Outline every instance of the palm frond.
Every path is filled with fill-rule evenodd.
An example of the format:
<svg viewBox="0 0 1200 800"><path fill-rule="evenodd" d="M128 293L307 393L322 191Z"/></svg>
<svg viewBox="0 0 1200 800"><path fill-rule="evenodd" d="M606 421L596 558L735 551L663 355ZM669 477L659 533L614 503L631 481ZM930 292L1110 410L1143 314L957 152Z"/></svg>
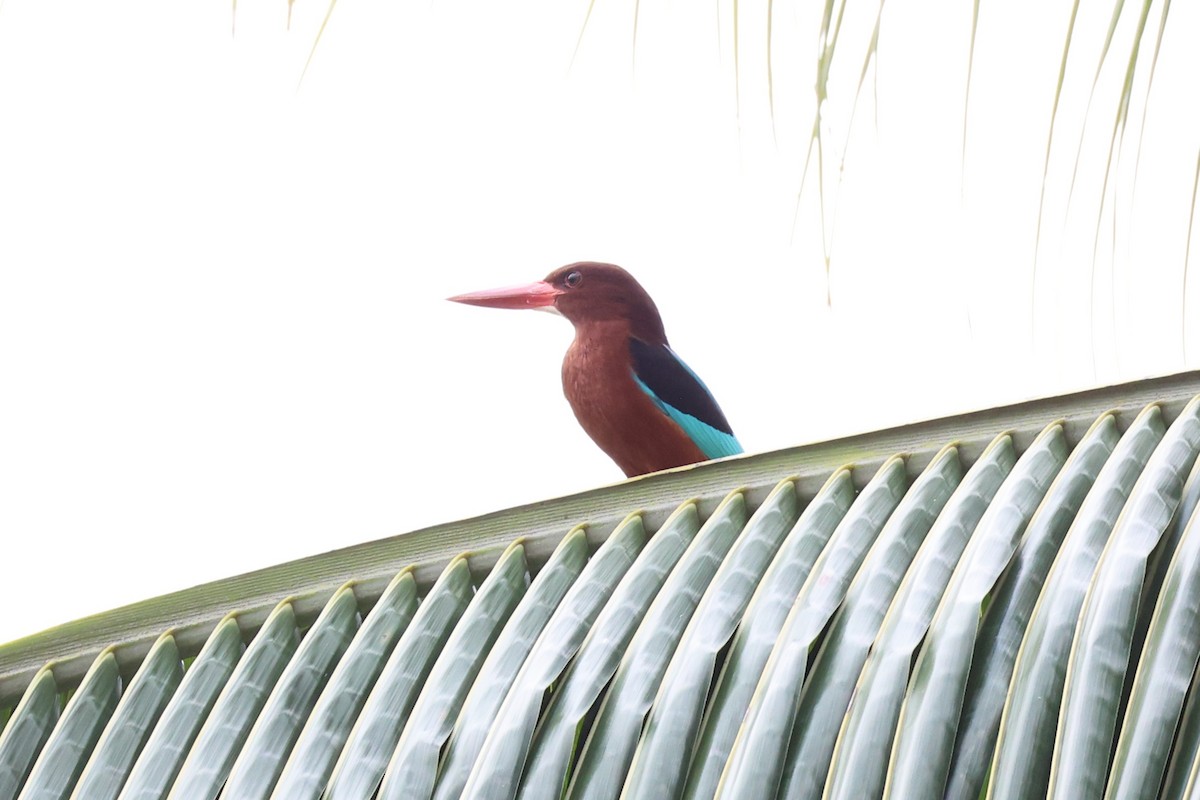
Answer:
<svg viewBox="0 0 1200 800"><path fill-rule="evenodd" d="M299 562L141 604L0 648L0 789L19 796L156 797L610 798L928 795L999 796L1165 786L1174 797L1193 781L1200 744L1200 702L1190 687L1200 655L1200 613L1188 599L1200 576L1195 517L1200 500L1200 374L1190 374L682 470ZM468 555L437 555L470 541ZM336 581L349 568L362 579Z"/></svg>

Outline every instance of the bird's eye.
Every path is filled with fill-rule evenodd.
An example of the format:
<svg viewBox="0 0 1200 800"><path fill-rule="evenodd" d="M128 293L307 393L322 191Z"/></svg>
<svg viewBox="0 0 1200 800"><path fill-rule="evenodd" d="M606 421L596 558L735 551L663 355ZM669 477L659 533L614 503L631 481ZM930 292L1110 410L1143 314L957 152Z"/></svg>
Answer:
<svg viewBox="0 0 1200 800"><path fill-rule="evenodd" d="M567 288L575 288L580 285L582 278L582 274L578 271L573 271L567 275L564 281Z"/></svg>

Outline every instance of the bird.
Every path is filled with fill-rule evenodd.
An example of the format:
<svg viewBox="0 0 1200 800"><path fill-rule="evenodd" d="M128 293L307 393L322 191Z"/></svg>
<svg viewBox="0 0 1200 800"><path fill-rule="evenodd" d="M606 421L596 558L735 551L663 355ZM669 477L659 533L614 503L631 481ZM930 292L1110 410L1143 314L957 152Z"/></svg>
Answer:
<svg viewBox="0 0 1200 800"><path fill-rule="evenodd" d="M659 311L648 293L629 272L616 265L598 262L577 262L553 270L544 280L530 284L467 293L447 298L456 303L503 309L536 309L558 313L573 324L575 335L562 363L563 393L582 428L629 478L742 453L742 449L727 419L706 385L670 347Z"/></svg>

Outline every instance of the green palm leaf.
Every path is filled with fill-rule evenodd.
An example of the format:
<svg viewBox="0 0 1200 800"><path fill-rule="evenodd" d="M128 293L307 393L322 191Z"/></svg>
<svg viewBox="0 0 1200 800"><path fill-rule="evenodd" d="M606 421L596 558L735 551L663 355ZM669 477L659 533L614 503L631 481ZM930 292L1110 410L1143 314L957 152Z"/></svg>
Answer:
<svg viewBox="0 0 1200 800"><path fill-rule="evenodd" d="M563 600L535 645L499 710L462 794L463 798L510 798L515 795L543 702L578 650L595 619L643 547L646 537L640 515L630 515L618 528L593 557Z"/></svg>
<svg viewBox="0 0 1200 800"><path fill-rule="evenodd" d="M57 688L52 669L46 666L35 675L0 735L0 797L11 798L16 796L59 719Z"/></svg>
<svg viewBox="0 0 1200 800"><path fill-rule="evenodd" d="M348 584L335 592L305 635L296 652L277 682L249 733L221 793L223 800L265 800L269 795L306 720L334 667L348 646L358 627L357 598Z"/></svg>
<svg viewBox="0 0 1200 800"><path fill-rule="evenodd" d="M105 649L97 658L64 710L57 726L38 757L19 796L20 800L60 800L69 796L85 765L85 760L101 735L107 720L118 704L120 678L116 659L111 649Z"/></svg>
<svg viewBox="0 0 1200 800"><path fill-rule="evenodd" d="M836 740L864 663L903 577L963 475L957 447L946 446L933 458L891 517L864 561L829 629L803 691L795 688L800 697L780 774L780 796L819 796L825 784ZM763 764L778 763L768 756Z"/></svg>
<svg viewBox="0 0 1200 800"><path fill-rule="evenodd" d="M1017 656L995 748L987 797L991 798L1044 795L1049 778L1055 728L1066 663L1079 612L1101 552L1137 478L1163 434L1164 427L1158 406L1149 406L1134 420L1097 476L1065 538L1048 575Z"/></svg>
<svg viewBox="0 0 1200 800"><path fill-rule="evenodd" d="M952 574L916 662L898 722L884 794L893 798L944 795L966 687L986 600L1009 561L1037 508L1068 457L1068 449L1060 423L1045 429L1019 459L984 513Z"/></svg>
<svg viewBox="0 0 1200 800"><path fill-rule="evenodd" d="M234 616L228 615L220 621L187 671L133 767L120 795L120 800L155 800L164 796L171 786L183 763L185 757L222 690L233 673L244 648L239 627Z"/></svg>
<svg viewBox="0 0 1200 800"><path fill-rule="evenodd" d="M155 642L123 694L74 789L72 796L81 800L110 800L118 795L133 764L182 678L183 670L178 649L173 636L166 632Z"/></svg>
<svg viewBox="0 0 1200 800"><path fill-rule="evenodd" d="M698 735L705 703L716 679L719 653L729 644L755 589L796 520L798 512L794 487L788 482L777 487L747 523L707 589L667 667L629 771L622 798L671 798L681 792Z"/></svg>
<svg viewBox="0 0 1200 800"><path fill-rule="evenodd" d="M1195 670L1188 688L1188 698L1168 765L1161 796L1165 800L1176 800L1194 795L1200 770L1200 703L1197 699L1200 695L1200 670Z"/></svg>
<svg viewBox="0 0 1200 800"><path fill-rule="evenodd" d="M1200 516L1193 515L1193 508L1180 508L1175 521L1185 527L1171 559L1143 646L1114 757L1107 794L1113 797L1155 797L1165 775L1173 738L1185 705L1186 695L1200 655L1200 609L1195 601L1200 595ZM1187 483L1192 494L1200 486L1200 462L1196 462Z"/></svg>
<svg viewBox="0 0 1200 800"><path fill-rule="evenodd" d="M291 800L316 800L320 795L371 689L417 609L417 591L411 568L405 568L393 578L362 624L330 678L302 729L274 789L274 795Z"/></svg>
<svg viewBox="0 0 1200 800"><path fill-rule="evenodd" d="M450 562L420 605L388 659L365 703L338 758L323 796L335 800L373 796L381 781L390 755L394 749L423 684L439 653L470 601L473 589L468 561L460 555Z"/></svg>
<svg viewBox="0 0 1200 800"><path fill-rule="evenodd" d="M837 739L826 786L827 798L875 797L883 790L886 773L886 753L890 751L913 659L951 576L951 572L974 529L1014 464L1015 457L1010 436L1002 433L981 455L953 494L919 550L892 601L863 670Z"/></svg>
<svg viewBox="0 0 1200 800"><path fill-rule="evenodd" d="M677 512L654 535L616 589L594 624L573 663L555 690L537 731L526 765L518 797L524 800L557 800L565 789L575 758L585 717L595 706L604 688L609 683L637 627L668 576L694 537L699 527L695 514Z"/></svg>
<svg viewBox="0 0 1200 800"><path fill-rule="evenodd" d="M486 655L526 589L527 581L527 565L522 540L517 540L507 548L490 571L443 648L424 685L393 753L378 795L380 799L428 797L432 792L440 751L451 731L454 719Z"/></svg>
<svg viewBox="0 0 1200 800"><path fill-rule="evenodd" d="M712 798L724 766L756 686L790 610L835 531L843 521L856 496L850 469L837 470L799 518L771 562L748 606L731 645L706 712L694 759L683 794L684 798Z"/></svg>
<svg viewBox="0 0 1200 800"><path fill-rule="evenodd" d="M587 563L587 543L584 529L578 526L564 537L532 583L498 638L465 700L448 742L441 764L434 796L440 800L456 800L461 794L495 716L533 646L554 612ZM690 509L694 516L694 506L688 503L680 512Z"/></svg>
<svg viewBox="0 0 1200 800"><path fill-rule="evenodd" d="M700 529L646 613L616 671L579 758L579 764L567 790L571 800L610 800L619 796L640 735L667 666L702 596L746 521L745 501L740 491L725 498Z"/></svg>
<svg viewBox="0 0 1200 800"><path fill-rule="evenodd" d="M1087 431L1050 487L994 593L990 596L971 662L971 669L945 794L951 797L980 797L989 768L1017 652L1050 566L1084 499L1119 439L1115 418L1106 413Z"/></svg>
<svg viewBox="0 0 1200 800"><path fill-rule="evenodd" d="M625 798L925 797L1032 796L1185 797L1194 792L1200 773L1200 521L1200 377L1189 375L788 451L674 471L591 493L419 532L386 544L301 562L115 611L0 648L0 798L248 797L315 800L321 795L360 798ZM563 527L591 512L594 557L583 527ZM486 530L469 556L456 556L474 530ZM858 493L857 480L878 470Z"/></svg>
<svg viewBox="0 0 1200 800"><path fill-rule="evenodd" d="M176 778L169 796L172 800L211 800L217 796L241 747L271 690L299 645L299 631L291 602L284 600L274 609L257 633L226 683L199 732Z"/></svg>
<svg viewBox="0 0 1200 800"><path fill-rule="evenodd" d="M844 517L799 592L762 671L723 768L713 795L721 798L772 797L779 784L783 759L794 720L809 657L870 549L903 498L907 483L904 459L895 456L884 463Z"/></svg>
<svg viewBox="0 0 1200 800"><path fill-rule="evenodd" d="M1116 728L1147 561L1182 499L1184 480L1195 461L1200 442L1200 397L1188 405L1168 430L1137 481L1102 554L1081 612L1068 664L1050 779L1050 797L1073 797L1099 795L1104 788L1110 751Z"/></svg>

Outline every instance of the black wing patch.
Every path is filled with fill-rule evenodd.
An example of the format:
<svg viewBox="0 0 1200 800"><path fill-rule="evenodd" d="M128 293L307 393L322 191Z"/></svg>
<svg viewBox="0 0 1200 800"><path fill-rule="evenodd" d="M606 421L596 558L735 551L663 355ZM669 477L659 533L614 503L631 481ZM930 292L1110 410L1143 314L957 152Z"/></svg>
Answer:
<svg viewBox="0 0 1200 800"><path fill-rule="evenodd" d="M714 398L697 375L665 345L652 345L631 337L629 341L635 376L662 402L726 434L732 435L732 429Z"/></svg>

